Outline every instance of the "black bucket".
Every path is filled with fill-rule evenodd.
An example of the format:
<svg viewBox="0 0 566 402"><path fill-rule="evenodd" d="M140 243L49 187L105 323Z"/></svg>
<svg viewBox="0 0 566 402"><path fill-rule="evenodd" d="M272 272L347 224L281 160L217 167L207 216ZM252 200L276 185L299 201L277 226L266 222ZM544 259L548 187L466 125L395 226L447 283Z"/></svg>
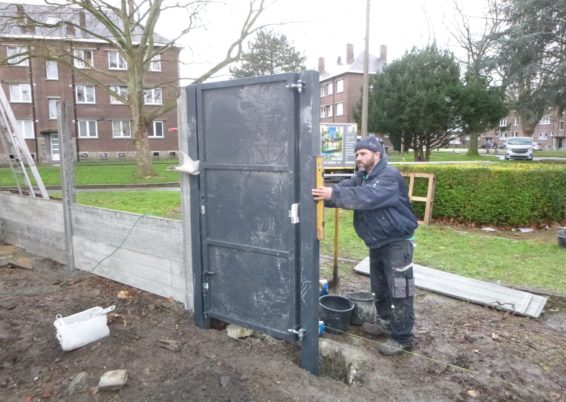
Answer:
<svg viewBox="0 0 566 402"><path fill-rule="evenodd" d="M354 309L351 315L350 324L355 325L361 325L367 322L375 322L376 318L376 311L374 301L374 297L373 293L369 292L352 292L344 294L344 296L354 303Z"/></svg>
<svg viewBox="0 0 566 402"><path fill-rule="evenodd" d="M326 295L319 298L320 309L320 318L326 325L327 331L331 333L339 333L348 331L351 315L354 309L354 303L345 297L334 295Z"/></svg>
<svg viewBox="0 0 566 402"><path fill-rule="evenodd" d="M558 231L558 243L559 247L566 248L566 227L562 228L561 227Z"/></svg>

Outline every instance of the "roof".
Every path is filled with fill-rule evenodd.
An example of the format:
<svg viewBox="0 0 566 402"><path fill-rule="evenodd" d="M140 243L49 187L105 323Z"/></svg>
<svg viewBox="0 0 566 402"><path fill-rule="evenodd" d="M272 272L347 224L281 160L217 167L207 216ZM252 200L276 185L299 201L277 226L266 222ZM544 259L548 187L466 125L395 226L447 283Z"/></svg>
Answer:
<svg viewBox="0 0 566 402"><path fill-rule="evenodd" d="M0 36L6 38L51 39L55 40L60 39L88 42L106 43L103 38L113 39L108 29L89 13L77 8L71 8L67 6L49 5L16 4L0 2ZM23 8L24 15L49 26L36 25L32 31L28 28L34 25L26 21L25 17L18 23L17 19L19 6ZM84 24L90 32L86 32L78 28L74 28L74 33L69 33L65 22L71 22L77 26L81 24L81 14L84 14ZM154 34L154 42L163 44L170 43L168 39L158 34ZM143 33L142 27L138 26L134 35L139 39ZM118 15L114 15L114 20L118 26L119 20Z"/></svg>
<svg viewBox="0 0 566 402"><path fill-rule="evenodd" d="M364 52L360 52L350 64L335 64L321 74L320 80L322 81L341 75L348 73L363 74L364 72ZM385 61L369 53L368 73L373 74L382 71L385 65Z"/></svg>

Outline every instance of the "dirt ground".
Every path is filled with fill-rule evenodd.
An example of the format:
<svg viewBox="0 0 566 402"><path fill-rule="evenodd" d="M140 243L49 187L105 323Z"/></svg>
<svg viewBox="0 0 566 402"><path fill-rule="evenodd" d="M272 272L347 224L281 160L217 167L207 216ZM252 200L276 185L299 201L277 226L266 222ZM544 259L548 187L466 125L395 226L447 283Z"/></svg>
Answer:
<svg viewBox="0 0 566 402"><path fill-rule="evenodd" d="M416 299L416 347L413 354L391 357L380 356L376 346L385 339L365 336L357 326L340 335L324 334L321 338L343 344L361 356L358 372L352 386L326 375L315 377L299 367L299 349L297 345L259 334L239 340L228 337L225 330L206 330L196 327L190 314L178 303L102 278L79 272L71 275L65 267L50 260L34 257L34 269L26 269L0 263L0 401L9 401L372 401L566 401L566 300L556 297L550 299L540 319L529 319L436 295L419 290ZM56 314L69 315L96 306L114 305L116 309L109 317L110 336L70 352L63 352L55 336L54 322ZM118 391L97 391L98 380L104 372L124 368L128 373L128 383ZM337 293L369 289L369 278L349 274ZM87 373L82 381L71 385L81 372Z"/></svg>

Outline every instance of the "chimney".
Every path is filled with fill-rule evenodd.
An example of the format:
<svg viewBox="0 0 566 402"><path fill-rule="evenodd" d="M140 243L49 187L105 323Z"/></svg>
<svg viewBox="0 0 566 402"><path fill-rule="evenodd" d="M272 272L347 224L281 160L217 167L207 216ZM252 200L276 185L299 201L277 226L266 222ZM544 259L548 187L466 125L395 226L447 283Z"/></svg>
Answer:
<svg viewBox="0 0 566 402"><path fill-rule="evenodd" d="M80 11L79 14L79 26L82 28L86 28L86 16L84 12L85 11Z"/></svg>
<svg viewBox="0 0 566 402"><path fill-rule="evenodd" d="M385 64L387 63L387 46L385 45L381 45L380 48L380 59L384 65Z"/></svg>
<svg viewBox="0 0 566 402"><path fill-rule="evenodd" d="M18 4L16 5L17 13L17 18L19 19L23 19L24 15L24 9L22 4Z"/></svg>
<svg viewBox="0 0 566 402"><path fill-rule="evenodd" d="M346 63L349 64L353 63L354 59L354 53L353 44L348 43L346 47Z"/></svg>
<svg viewBox="0 0 566 402"><path fill-rule="evenodd" d="M67 23L66 26L66 32L67 36L75 36L75 30L74 26L70 23Z"/></svg>
<svg viewBox="0 0 566 402"><path fill-rule="evenodd" d="M318 71L319 73L323 73L325 70L325 62L324 57L319 57L318 62Z"/></svg>

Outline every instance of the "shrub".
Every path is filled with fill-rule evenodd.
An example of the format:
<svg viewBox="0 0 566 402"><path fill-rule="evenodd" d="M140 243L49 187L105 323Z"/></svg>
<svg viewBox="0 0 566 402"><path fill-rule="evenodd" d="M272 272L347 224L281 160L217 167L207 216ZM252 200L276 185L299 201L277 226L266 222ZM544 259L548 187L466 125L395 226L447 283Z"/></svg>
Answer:
<svg viewBox="0 0 566 402"><path fill-rule="evenodd" d="M433 209L433 218L450 220L462 223L471 223L504 226L519 226L562 222L566 222L566 170L564 166L534 163L491 164L487 165L457 165L453 164L439 165L405 165L397 167L404 172L434 173L436 177L436 185ZM426 196L427 179L416 179L414 195ZM413 203L417 214L423 214L424 203Z"/></svg>

